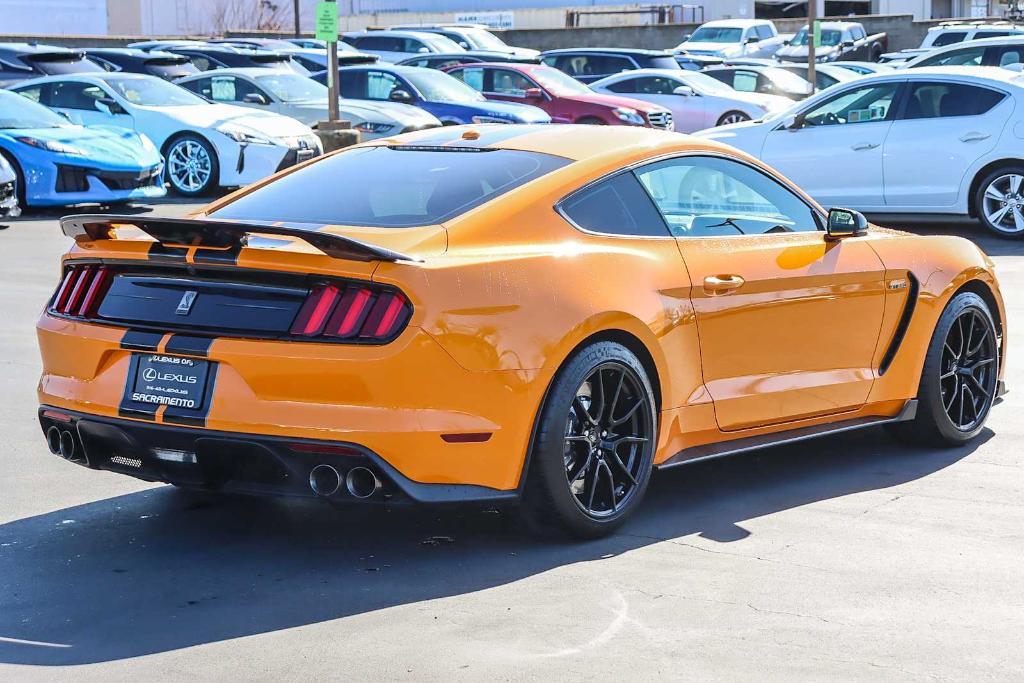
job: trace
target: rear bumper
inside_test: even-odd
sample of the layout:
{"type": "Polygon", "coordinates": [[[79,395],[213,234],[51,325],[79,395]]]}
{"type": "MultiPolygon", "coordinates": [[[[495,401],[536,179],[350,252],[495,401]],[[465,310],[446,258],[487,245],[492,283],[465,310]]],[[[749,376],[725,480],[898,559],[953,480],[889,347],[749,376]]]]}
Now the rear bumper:
{"type": "Polygon", "coordinates": [[[146,481],[159,481],[182,486],[248,494],[302,497],[324,497],[336,502],[445,504],[450,503],[493,503],[516,500],[516,491],[501,491],[480,486],[418,483],[406,477],[377,454],[358,444],[216,431],[177,426],[146,424],[130,420],[106,418],[44,406],[39,409],[39,421],[51,452],[84,467],[128,475],[146,481]],[[313,470],[325,465],[337,473],[338,486],[316,492],[310,483],[313,470]],[[350,479],[349,474],[360,467],[372,473],[377,485],[360,487],[355,475],[350,479]]]}

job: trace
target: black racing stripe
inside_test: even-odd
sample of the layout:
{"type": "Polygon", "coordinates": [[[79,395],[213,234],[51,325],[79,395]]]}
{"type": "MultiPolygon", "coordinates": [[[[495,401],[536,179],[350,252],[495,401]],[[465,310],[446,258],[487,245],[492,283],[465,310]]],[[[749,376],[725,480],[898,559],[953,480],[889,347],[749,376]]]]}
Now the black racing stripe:
{"type": "Polygon", "coordinates": [[[119,416],[136,418],[154,421],[159,406],[155,404],[141,404],[131,400],[140,356],[132,354],[126,378],[124,392],[118,410],[119,416]]]}
{"type": "Polygon", "coordinates": [[[122,338],[119,346],[123,349],[139,351],[157,351],[160,342],[163,337],[163,333],[158,333],[133,330],[128,330],[122,338]]]}
{"type": "Polygon", "coordinates": [[[211,362],[202,402],[203,408],[197,411],[172,406],[168,406],[162,417],[163,423],[190,426],[205,427],[211,406],[219,365],[211,362]]]}
{"type": "Polygon", "coordinates": [[[158,242],[153,242],[148,251],[148,257],[152,260],[162,261],[185,262],[188,250],[188,247],[170,247],[158,242]]]}
{"type": "Polygon", "coordinates": [[[196,251],[193,260],[194,263],[201,264],[236,265],[242,247],[239,243],[228,249],[200,249],[196,251]]]}
{"type": "Polygon", "coordinates": [[[199,337],[180,334],[176,334],[171,336],[165,346],[165,352],[171,354],[179,354],[203,357],[207,356],[211,345],[214,340],[212,337],[199,337]]]}

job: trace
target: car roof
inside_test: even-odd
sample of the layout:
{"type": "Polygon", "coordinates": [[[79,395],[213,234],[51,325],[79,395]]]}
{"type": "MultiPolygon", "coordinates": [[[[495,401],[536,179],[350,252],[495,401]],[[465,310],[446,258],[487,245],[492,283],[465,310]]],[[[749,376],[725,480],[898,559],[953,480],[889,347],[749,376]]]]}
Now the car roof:
{"type": "Polygon", "coordinates": [[[907,78],[916,78],[920,76],[940,76],[944,78],[958,80],[970,80],[974,79],[1004,83],[1024,88],[1024,75],[1001,67],[991,66],[930,66],[910,69],[901,69],[869,76],[865,76],[858,80],[900,77],[907,78]]]}
{"type": "Polygon", "coordinates": [[[699,27],[707,26],[716,27],[720,26],[727,27],[741,27],[745,28],[757,25],[769,24],[773,23],[769,20],[763,19],[720,19],[706,22],[699,27]]]}
{"type": "Polygon", "coordinates": [[[243,45],[199,43],[194,45],[193,44],[168,46],[166,49],[171,52],[186,51],[206,52],[224,54],[255,55],[279,55],[277,52],[252,46],[243,45]]]}
{"type": "Polygon", "coordinates": [[[541,56],[578,53],[583,54],[601,53],[620,54],[651,56],[674,56],[672,52],[667,50],[644,49],[640,48],[622,48],[610,47],[606,48],[588,47],[581,48],[568,48],[554,49],[542,52],[541,56]]]}
{"type": "Polygon", "coordinates": [[[193,74],[186,78],[180,80],[197,80],[204,77],[213,77],[230,75],[247,77],[255,79],[260,76],[279,76],[283,74],[290,74],[302,78],[302,76],[289,71],[284,71],[277,69],[271,69],[260,67],[231,67],[207,71],[193,74]]]}
{"type": "Polygon", "coordinates": [[[729,151],[738,153],[722,144],[685,135],[639,126],[606,126],[527,124],[511,126],[498,124],[482,125],[443,127],[405,134],[399,138],[388,138],[371,141],[366,146],[408,144],[420,146],[461,146],[477,148],[506,149],[550,154],[578,161],[612,154],[620,157],[664,148],[666,142],[675,143],[674,147],[683,149],[729,151]],[[463,136],[470,131],[479,134],[469,139],[463,136]]]}
{"type": "Polygon", "coordinates": [[[75,49],[70,49],[65,47],[38,43],[10,42],[12,43],[0,43],[0,50],[5,50],[21,54],[58,53],[65,53],[74,54],[82,51],[75,49]]]}
{"type": "Polygon", "coordinates": [[[361,37],[375,35],[379,35],[396,37],[423,38],[423,32],[411,30],[388,30],[369,30],[350,32],[345,32],[342,37],[361,37]]]}
{"type": "Polygon", "coordinates": [[[51,75],[20,81],[9,88],[16,89],[28,85],[60,81],[81,81],[85,82],[98,81],[106,82],[112,80],[146,79],[164,81],[160,78],[152,75],[119,71],[115,72],[99,71],[101,72],[91,72],[60,74],[51,75]]]}

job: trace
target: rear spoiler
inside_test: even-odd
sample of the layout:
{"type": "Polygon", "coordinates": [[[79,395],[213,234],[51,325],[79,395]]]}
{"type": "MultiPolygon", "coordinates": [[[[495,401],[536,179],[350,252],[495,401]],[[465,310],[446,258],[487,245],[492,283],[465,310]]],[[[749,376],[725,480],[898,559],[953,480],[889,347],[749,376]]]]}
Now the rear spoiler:
{"type": "Polygon", "coordinates": [[[99,214],[70,215],[60,220],[63,233],[79,242],[113,239],[111,229],[117,226],[133,226],[164,245],[222,249],[246,247],[250,234],[273,235],[294,238],[304,241],[332,258],[359,261],[421,261],[416,258],[348,237],[330,233],[297,228],[217,220],[186,219],[99,214]]]}

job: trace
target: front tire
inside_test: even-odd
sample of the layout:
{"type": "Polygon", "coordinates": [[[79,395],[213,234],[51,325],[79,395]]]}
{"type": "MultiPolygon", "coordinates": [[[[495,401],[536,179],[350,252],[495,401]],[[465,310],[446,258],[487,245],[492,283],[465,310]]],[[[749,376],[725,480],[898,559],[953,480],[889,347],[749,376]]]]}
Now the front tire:
{"type": "Polygon", "coordinates": [[[1024,239],[1024,167],[1020,166],[998,168],[985,176],[979,184],[975,196],[975,207],[978,218],[985,227],[1002,237],[1014,239],[1024,239]]]}
{"type": "Polygon", "coordinates": [[[209,142],[197,135],[187,134],[175,138],[167,147],[165,158],[165,177],[176,192],[184,196],[201,196],[209,193],[219,183],[219,163],[215,150],[209,142]]]}
{"type": "Polygon", "coordinates": [[[963,445],[976,437],[983,428],[996,395],[999,362],[996,327],[988,307],[982,298],[972,292],[963,292],[953,298],[940,317],[929,346],[918,390],[918,411],[915,420],[893,426],[895,433],[903,440],[931,446],[952,447],[963,445]]]}
{"type": "Polygon", "coordinates": [[[642,500],[650,479],[657,435],[657,414],[653,391],[643,366],[634,354],[620,344],[599,342],[586,347],[571,358],[558,374],[541,411],[523,502],[523,512],[530,526],[539,531],[557,530],[579,538],[597,538],[611,533],[625,522],[642,500]]]}

